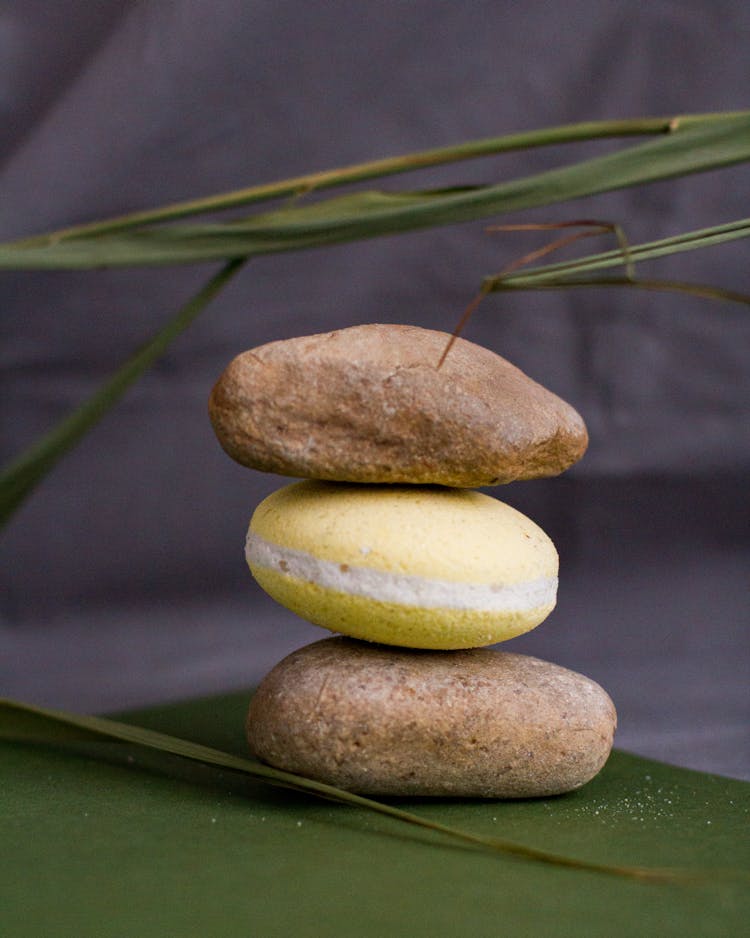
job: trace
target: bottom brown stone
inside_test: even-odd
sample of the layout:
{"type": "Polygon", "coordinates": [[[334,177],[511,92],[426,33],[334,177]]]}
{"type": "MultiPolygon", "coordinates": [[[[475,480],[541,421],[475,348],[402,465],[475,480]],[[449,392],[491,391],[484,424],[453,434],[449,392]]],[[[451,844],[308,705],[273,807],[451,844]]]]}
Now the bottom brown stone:
{"type": "Polygon", "coordinates": [[[317,642],[290,654],[265,677],[251,702],[247,724],[248,741],[256,756],[271,765],[365,795],[519,798],[559,794],[583,786],[602,768],[611,750],[616,723],[615,707],[606,692],[592,680],[560,666],[528,656],[485,649],[434,652],[387,647],[336,637],[317,642]]]}

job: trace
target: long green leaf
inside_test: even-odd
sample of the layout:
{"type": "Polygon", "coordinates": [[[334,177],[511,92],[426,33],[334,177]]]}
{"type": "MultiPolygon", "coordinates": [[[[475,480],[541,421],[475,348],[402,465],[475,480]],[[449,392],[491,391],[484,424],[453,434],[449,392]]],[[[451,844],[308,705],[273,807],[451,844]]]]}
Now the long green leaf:
{"type": "Polygon", "coordinates": [[[405,823],[421,827],[476,846],[550,864],[656,882],[673,882],[700,879],[701,875],[696,872],[601,864],[546,851],[511,841],[487,837],[439,823],[388,804],[354,794],[338,788],[196,743],[144,728],[100,717],[79,715],[47,709],[8,699],[0,699],[0,739],[34,743],[63,744],[94,739],[102,737],[146,747],[205,764],[239,772],[269,784],[302,792],[326,799],[376,812],[405,823]]]}
{"type": "Polygon", "coordinates": [[[456,223],[564,201],[631,186],[727,166],[750,159],[750,115],[700,124],[621,151],[509,182],[469,190],[401,193],[363,192],[296,207],[288,207],[238,223],[179,226],[55,242],[45,246],[0,246],[0,267],[22,269],[179,264],[302,249],[456,223]]]}
{"type": "Polygon", "coordinates": [[[157,359],[215,296],[242,265],[243,260],[235,260],[228,263],[205,284],[153,338],[123,364],[101,388],[5,469],[0,476],[0,524],[6,521],[27,496],[61,458],[120,398],[131,384],[157,359]]]}
{"type": "Polygon", "coordinates": [[[522,150],[591,140],[672,133],[730,117],[749,115],[750,111],[740,111],[607,121],[591,121],[493,137],[401,156],[370,161],[352,166],[299,176],[294,178],[158,207],[108,219],[86,223],[25,239],[19,244],[34,245],[49,244],[72,238],[118,232],[207,213],[214,213],[274,199],[296,196],[340,186],[482,157],[522,150]]]}

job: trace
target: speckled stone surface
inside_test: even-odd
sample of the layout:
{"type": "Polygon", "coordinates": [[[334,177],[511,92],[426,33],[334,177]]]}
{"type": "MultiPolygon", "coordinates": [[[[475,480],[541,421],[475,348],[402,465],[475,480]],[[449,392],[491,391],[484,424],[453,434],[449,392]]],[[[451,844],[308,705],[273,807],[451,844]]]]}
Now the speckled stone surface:
{"type": "Polygon", "coordinates": [[[248,740],[255,755],[272,765],[361,793],[384,795],[517,798],[558,794],[581,787],[601,769],[611,750],[616,723],[614,704],[598,684],[568,669],[528,656],[481,649],[447,652],[430,652],[387,648],[338,637],[311,644],[289,655],[265,677],[251,703],[247,722],[248,740]]]}
{"type": "Polygon", "coordinates": [[[494,352],[459,338],[440,368],[438,364],[449,339],[447,333],[406,325],[371,324],[265,344],[235,357],[213,388],[209,408],[214,430],[226,453],[245,466],[289,476],[353,482],[439,484],[457,487],[476,487],[559,474],[582,456],[588,443],[587,429],[577,411],[494,352]]]}

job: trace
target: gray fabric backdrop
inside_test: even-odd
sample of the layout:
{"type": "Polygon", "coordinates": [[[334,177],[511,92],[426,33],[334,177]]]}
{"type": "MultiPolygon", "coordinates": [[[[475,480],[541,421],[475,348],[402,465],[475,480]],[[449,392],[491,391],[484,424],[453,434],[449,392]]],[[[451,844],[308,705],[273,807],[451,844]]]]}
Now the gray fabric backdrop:
{"type": "MultiPolygon", "coordinates": [[[[750,5],[728,0],[538,2],[341,2],[164,0],[155,2],[5,0],[0,8],[0,235],[7,238],[187,197],[478,137],[578,120],[743,108],[750,83],[750,5]]],[[[0,693],[63,707],[102,710],[250,685],[285,652],[323,635],[262,596],[244,568],[242,547],[247,519],[258,500],[282,481],[241,469],[218,449],[205,413],[211,383],[236,352],[268,340],[371,321],[394,321],[450,329],[483,277],[538,242],[524,236],[488,235],[483,224],[469,225],[254,261],[145,378],[38,490],[7,528],[0,544],[0,693]]],[[[538,630],[511,645],[583,671],[603,683],[619,707],[618,745],[682,764],[750,777],[748,666],[748,428],[750,327],[746,308],[676,296],[602,291],[488,299],[466,336],[493,348],[580,409],[593,439],[585,460],[560,479],[512,485],[495,493],[526,511],[552,535],[562,555],[559,608],[538,630]]],[[[209,268],[1,275],[0,458],[7,461],[81,401],[207,277],[209,268]]],[[[747,216],[750,169],[746,166],[524,214],[517,221],[596,217],[618,221],[633,242],[747,216]]],[[[384,183],[388,188],[497,180],[612,147],[600,144],[491,159],[384,183]]],[[[665,260],[657,273],[749,291],[745,242],[665,260]]]]}

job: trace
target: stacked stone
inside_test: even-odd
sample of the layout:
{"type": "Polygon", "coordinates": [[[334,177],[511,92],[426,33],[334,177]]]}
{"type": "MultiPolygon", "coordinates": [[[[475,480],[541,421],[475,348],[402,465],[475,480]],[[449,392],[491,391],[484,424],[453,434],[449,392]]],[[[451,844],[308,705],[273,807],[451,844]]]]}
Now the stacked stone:
{"type": "Polygon", "coordinates": [[[228,454],[247,467],[305,479],[274,492],[254,511],[246,543],[246,559],[257,582],[278,602],[308,620],[339,635],[298,650],[278,664],[262,682],[251,702],[247,726],[249,745],[260,759],[280,768],[365,794],[474,797],[527,797],[557,794],[580,787],[600,770],[610,753],[617,718],[610,698],[598,684],[559,665],[486,647],[533,629],[551,613],[556,601],[558,557],[549,537],[526,516],[475,488],[559,474],[580,458],[588,445],[585,425],[574,409],[494,353],[459,338],[438,369],[447,334],[404,325],[366,325],[324,334],[270,343],[236,357],[213,388],[209,410],[217,437],[228,454]]]}

